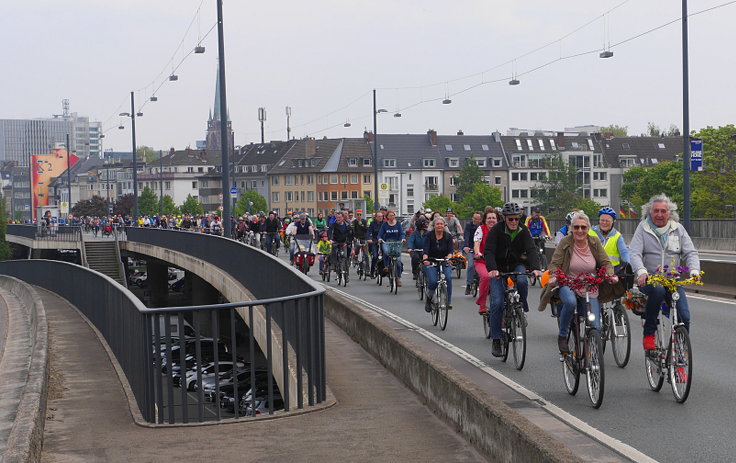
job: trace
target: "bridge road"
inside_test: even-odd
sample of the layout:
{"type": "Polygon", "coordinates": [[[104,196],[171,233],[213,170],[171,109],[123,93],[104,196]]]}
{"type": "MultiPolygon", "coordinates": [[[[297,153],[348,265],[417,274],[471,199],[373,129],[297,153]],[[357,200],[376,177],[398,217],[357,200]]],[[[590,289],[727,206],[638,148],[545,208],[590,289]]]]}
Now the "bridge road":
{"type": "MultiPolygon", "coordinates": [[[[557,333],[556,323],[547,311],[539,313],[536,308],[541,292],[538,287],[532,287],[529,296],[532,309],[529,314],[527,359],[524,369],[519,372],[510,363],[504,363],[490,356],[490,341],[484,338],[482,323],[472,298],[464,295],[465,271],[460,281],[454,280],[453,310],[449,314],[447,330],[443,332],[431,324],[430,316],[424,311],[410,274],[405,274],[398,295],[390,295],[385,284],[379,288],[374,280],[360,281],[352,274],[347,287],[339,290],[380,307],[435,335],[477,358],[497,371],[593,427],[655,459],[664,462],[694,461],[711,462],[733,461],[736,450],[736,436],[733,430],[736,423],[736,407],[733,402],[736,373],[735,337],[730,331],[736,324],[736,303],[727,300],[689,295],[692,317],[694,380],[689,399],[683,406],[675,402],[668,384],[658,393],[649,390],[644,373],[644,357],[641,345],[642,330],[640,319],[629,314],[632,327],[632,353],[628,366],[623,369],[616,367],[609,347],[606,352],[606,379],[604,403],[599,411],[590,406],[585,384],[581,384],[577,396],[569,396],[564,388],[556,341],[557,333]]],[[[311,278],[322,281],[314,267],[310,272],[311,278]]],[[[327,286],[337,288],[334,277],[327,286]]],[[[404,255],[405,269],[409,269],[408,257],[404,255]]]]}

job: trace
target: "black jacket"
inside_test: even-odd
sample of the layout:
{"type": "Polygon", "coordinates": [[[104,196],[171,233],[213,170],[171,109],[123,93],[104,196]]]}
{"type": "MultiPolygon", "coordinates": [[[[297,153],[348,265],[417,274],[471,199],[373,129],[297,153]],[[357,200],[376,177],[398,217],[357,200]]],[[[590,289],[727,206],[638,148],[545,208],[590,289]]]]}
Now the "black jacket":
{"type": "Polygon", "coordinates": [[[519,232],[513,241],[507,230],[505,223],[501,222],[493,226],[490,230],[487,237],[484,251],[484,255],[486,266],[489,271],[494,270],[498,270],[502,272],[508,272],[513,271],[516,266],[520,264],[524,265],[528,270],[540,270],[535,247],[530,231],[523,225],[519,223],[519,232]]]}
{"type": "Polygon", "coordinates": [[[348,224],[344,222],[340,226],[336,221],[328,228],[328,237],[333,241],[337,243],[347,243],[353,241],[353,234],[352,229],[348,224]]]}
{"type": "Polygon", "coordinates": [[[359,219],[355,218],[351,223],[351,227],[355,238],[361,240],[365,240],[367,235],[368,227],[366,219],[359,219]]]}

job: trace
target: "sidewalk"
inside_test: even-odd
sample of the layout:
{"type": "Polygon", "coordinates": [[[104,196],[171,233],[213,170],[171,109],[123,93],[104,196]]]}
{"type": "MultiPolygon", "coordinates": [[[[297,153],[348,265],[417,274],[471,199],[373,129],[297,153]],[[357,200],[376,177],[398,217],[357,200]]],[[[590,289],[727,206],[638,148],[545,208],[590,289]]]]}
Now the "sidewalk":
{"type": "Polygon", "coordinates": [[[338,402],[335,406],[322,411],[278,419],[222,425],[182,428],[143,428],[133,424],[124,394],[107,355],[92,331],[68,303],[55,295],[37,287],[46,307],[51,341],[51,381],[42,462],[104,461],[109,462],[149,462],[223,460],[270,462],[296,461],[303,462],[416,462],[439,461],[468,462],[485,461],[470,445],[440,420],[391,374],[331,322],[326,322],[326,355],[329,385],[338,402]]]}

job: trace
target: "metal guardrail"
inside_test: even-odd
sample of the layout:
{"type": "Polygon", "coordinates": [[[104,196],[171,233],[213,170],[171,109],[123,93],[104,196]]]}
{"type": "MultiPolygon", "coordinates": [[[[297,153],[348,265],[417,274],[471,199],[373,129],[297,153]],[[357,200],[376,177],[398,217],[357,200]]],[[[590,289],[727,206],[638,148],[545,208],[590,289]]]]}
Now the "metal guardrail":
{"type": "MultiPolygon", "coordinates": [[[[326,400],[323,292],[302,281],[297,283],[278,285],[280,295],[252,301],[202,306],[148,309],[129,291],[106,276],[77,265],[59,261],[35,259],[31,260],[0,262],[0,273],[11,275],[59,294],[80,310],[95,326],[105,338],[128,380],[143,419],[151,423],[182,423],[224,419],[219,402],[221,394],[220,381],[216,379],[212,396],[218,400],[210,406],[205,397],[201,372],[196,375],[197,393],[193,394],[182,387],[179,393],[174,393],[173,363],[202,365],[207,361],[215,362],[215,379],[222,363],[245,361],[250,379],[240,384],[255,385],[247,411],[255,414],[254,400],[267,399],[266,412],[273,413],[275,399],[282,397],[284,410],[300,409],[326,400]],[[236,312],[247,315],[249,326],[253,327],[254,311],[262,310],[265,317],[265,343],[263,355],[259,357],[252,328],[245,341],[239,340],[236,330],[236,312]],[[275,362],[296,367],[296,384],[292,384],[289,369],[283,367],[282,390],[277,389],[273,375],[275,362]],[[280,359],[273,355],[275,343],[280,343],[280,359]],[[220,322],[229,322],[229,330],[221,330],[220,322]],[[223,346],[225,359],[220,357],[219,346],[223,346]],[[238,353],[247,351],[247,360],[238,353]],[[259,396],[258,387],[262,388],[264,396],[259,396]],[[176,327],[178,336],[172,333],[172,327],[176,327]],[[206,349],[207,344],[218,348],[206,349]],[[297,397],[293,404],[290,397],[297,397]]],[[[233,418],[242,416],[237,401],[239,391],[237,381],[233,387],[235,402],[233,418]]],[[[201,235],[200,239],[229,243],[239,246],[241,254],[246,247],[227,240],[201,235]]],[[[259,283],[251,282],[245,286],[255,294],[269,292],[255,289],[259,283]]],[[[266,273],[263,266],[257,266],[252,273],[266,273]]],[[[204,240],[197,243],[210,251],[214,251],[204,240]]],[[[227,258],[242,262],[232,252],[227,258]]],[[[248,281],[244,275],[239,275],[239,280],[248,281]]],[[[178,235],[200,235],[172,232],[178,235]]],[[[290,271],[291,280],[296,275],[290,271]]]]}
{"type": "Polygon", "coordinates": [[[55,225],[48,227],[44,227],[40,228],[36,225],[32,224],[7,224],[7,234],[15,235],[35,240],[54,241],[79,241],[81,238],[81,227],[74,225],[55,225]]]}

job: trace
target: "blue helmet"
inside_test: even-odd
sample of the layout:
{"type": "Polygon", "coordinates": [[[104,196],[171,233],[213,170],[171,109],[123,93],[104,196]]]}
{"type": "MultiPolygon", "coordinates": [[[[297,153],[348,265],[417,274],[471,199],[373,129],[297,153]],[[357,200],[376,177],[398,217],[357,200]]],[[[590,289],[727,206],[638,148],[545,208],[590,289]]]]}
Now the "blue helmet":
{"type": "Polygon", "coordinates": [[[616,220],[617,216],[616,212],[611,208],[609,207],[602,207],[598,213],[598,217],[599,217],[604,214],[610,215],[613,219],[614,220],[616,220]]]}

